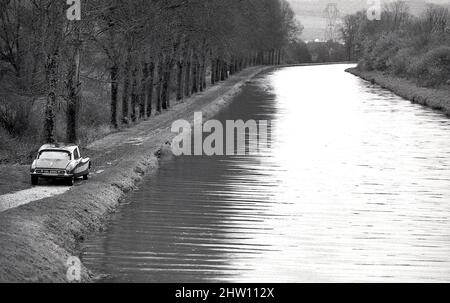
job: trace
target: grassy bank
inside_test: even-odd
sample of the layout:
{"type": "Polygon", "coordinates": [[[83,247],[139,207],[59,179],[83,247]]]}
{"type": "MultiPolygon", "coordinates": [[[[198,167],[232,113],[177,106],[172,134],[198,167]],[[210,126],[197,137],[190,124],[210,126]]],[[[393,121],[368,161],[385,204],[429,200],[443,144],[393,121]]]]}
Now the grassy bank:
{"type": "MultiPolygon", "coordinates": [[[[12,281],[66,282],[67,260],[70,256],[79,256],[78,244],[91,234],[104,228],[107,218],[116,209],[124,195],[135,188],[145,175],[150,175],[157,170],[159,157],[170,156],[168,144],[175,135],[170,130],[171,122],[177,119],[185,119],[192,121],[194,112],[202,111],[205,119],[213,117],[231,101],[233,97],[247,81],[266,68],[256,67],[245,70],[219,85],[210,88],[205,92],[175,106],[169,111],[129,129],[112,134],[89,145],[82,153],[94,159],[95,171],[90,181],[80,186],[76,186],[66,193],[39,201],[35,201],[23,206],[0,213],[0,242],[2,246],[0,253],[0,281],[12,281]],[[141,144],[133,144],[137,138],[141,144]]],[[[94,274],[86,268],[82,268],[82,280],[88,282],[95,278],[94,274]]]]}
{"type": "Polygon", "coordinates": [[[379,85],[384,88],[389,90],[402,97],[409,100],[414,103],[420,104],[438,110],[443,111],[446,115],[450,117],[450,86],[443,86],[436,88],[419,87],[416,82],[386,74],[378,71],[362,71],[357,68],[351,68],[346,71],[363,79],[379,85]]]}

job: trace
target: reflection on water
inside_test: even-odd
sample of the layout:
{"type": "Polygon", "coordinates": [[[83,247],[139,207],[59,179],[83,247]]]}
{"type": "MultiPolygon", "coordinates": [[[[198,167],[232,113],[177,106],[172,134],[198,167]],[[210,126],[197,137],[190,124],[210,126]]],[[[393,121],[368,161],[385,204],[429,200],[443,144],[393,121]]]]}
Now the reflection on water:
{"type": "Polygon", "coordinates": [[[283,68],[260,76],[248,84],[230,107],[219,116],[219,120],[234,119],[273,120],[271,131],[272,145],[256,155],[243,157],[180,157],[165,163],[155,177],[148,178],[138,191],[131,194],[128,201],[111,221],[108,231],[86,242],[83,260],[86,265],[110,276],[112,281],[189,282],[313,282],[355,282],[364,281],[405,282],[450,281],[450,121],[440,114],[408,102],[388,92],[344,72],[345,65],[283,68]]]}

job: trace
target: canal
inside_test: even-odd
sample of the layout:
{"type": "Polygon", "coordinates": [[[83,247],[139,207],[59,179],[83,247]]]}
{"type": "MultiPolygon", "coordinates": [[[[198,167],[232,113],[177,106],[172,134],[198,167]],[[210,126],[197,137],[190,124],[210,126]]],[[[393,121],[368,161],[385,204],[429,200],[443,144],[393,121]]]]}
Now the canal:
{"type": "Polygon", "coordinates": [[[262,74],[249,82],[231,105],[218,116],[218,120],[273,120],[270,132],[271,145],[252,156],[179,157],[165,161],[155,176],[148,177],[111,218],[107,230],[87,240],[83,245],[82,261],[90,268],[107,275],[104,281],[125,282],[425,282],[450,281],[450,120],[440,113],[409,102],[387,91],[344,72],[350,65],[324,65],[279,68],[262,74]]]}

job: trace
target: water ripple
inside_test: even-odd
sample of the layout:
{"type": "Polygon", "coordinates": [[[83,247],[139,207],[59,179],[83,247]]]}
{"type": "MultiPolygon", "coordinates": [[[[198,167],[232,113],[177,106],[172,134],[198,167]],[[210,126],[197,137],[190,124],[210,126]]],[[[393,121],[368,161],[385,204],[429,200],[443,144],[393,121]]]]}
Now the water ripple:
{"type": "Polygon", "coordinates": [[[220,115],[218,119],[252,119],[273,120],[270,136],[271,146],[262,150],[258,155],[233,157],[181,157],[164,163],[156,176],[149,177],[112,218],[108,230],[85,242],[83,261],[92,268],[111,276],[105,281],[166,282],[395,282],[450,282],[450,121],[441,114],[406,101],[376,86],[343,72],[347,65],[283,68],[260,76],[249,83],[230,108],[220,115]]]}

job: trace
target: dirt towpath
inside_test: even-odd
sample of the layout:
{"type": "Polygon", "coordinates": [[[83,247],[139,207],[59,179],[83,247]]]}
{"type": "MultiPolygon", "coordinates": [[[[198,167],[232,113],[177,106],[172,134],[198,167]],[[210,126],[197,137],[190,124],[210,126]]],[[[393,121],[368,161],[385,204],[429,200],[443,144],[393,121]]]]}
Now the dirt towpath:
{"type": "MultiPolygon", "coordinates": [[[[176,135],[169,131],[173,121],[179,119],[193,120],[194,112],[202,111],[204,118],[211,118],[232,101],[232,98],[246,82],[267,67],[254,67],[243,71],[224,82],[209,88],[205,92],[198,94],[182,103],[173,106],[170,110],[132,127],[110,135],[82,149],[82,155],[91,157],[94,165],[91,178],[87,181],[80,181],[71,189],[63,190],[61,186],[51,184],[46,186],[29,189],[18,187],[18,191],[3,194],[0,199],[21,202],[0,213],[0,282],[29,281],[54,282],[66,282],[67,262],[69,257],[79,255],[78,245],[86,236],[105,227],[105,223],[110,213],[114,212],[123,196],[135,187],[143,176],[154,173],[158,166],[158,158],[169,153],[167,144],[176,135]]],[[[89,281],[94,278],[93,274],[82,265],[82,281],[89,281]]]]}

